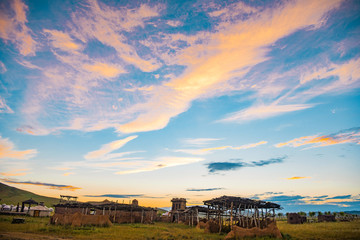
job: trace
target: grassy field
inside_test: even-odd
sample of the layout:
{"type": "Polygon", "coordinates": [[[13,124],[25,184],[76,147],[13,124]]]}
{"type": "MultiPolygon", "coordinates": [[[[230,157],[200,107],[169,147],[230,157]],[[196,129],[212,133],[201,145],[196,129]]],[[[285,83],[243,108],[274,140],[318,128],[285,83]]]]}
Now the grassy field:
{"type": "MultiPolygon", "coordinates": [[[[111,227],[106,228],[98,227],[78,227],[78,228],[58,226],[53,226],[48,224],[49,218],[38,218],[26,217],[26,224],[11,224],[12,217],[0,215],[0,239],[48,239],[52,240],[59,239],[140,239],[223,239],[226,235],[212,234],[205,234],[203,230],[194,228],[181,224],[162,223],[148,224],[117,224],[111,227]]],[[[286,239],[360,239],[360,221],[346,222],[324,223],[317,223],[298,225],[291,225],[282,221],[278,222],[278,227],[286,239]]],[[[271,238],[257,238],[260,239],[273,239],[271,238]]]]}

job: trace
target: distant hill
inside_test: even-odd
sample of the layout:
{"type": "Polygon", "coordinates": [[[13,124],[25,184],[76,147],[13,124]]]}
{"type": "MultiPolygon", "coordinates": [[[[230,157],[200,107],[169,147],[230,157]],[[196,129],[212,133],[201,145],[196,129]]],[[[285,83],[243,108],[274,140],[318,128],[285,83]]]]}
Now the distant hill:
{"type": "Polygon", "coordinates": [[[0,183],[0,204],[4,204],[2,203],[17,205],[18,202],[21,205],[22,202],[31,198],[37,202],[44,202],[46,206],[50,207],[54,205],[59,203],[59,199],[43,196],[38,195],[31,192],[12,187],[2,183],[0,183]]]}
{"type": "Polygon", "coordinates": [[[353,210],[351,211],[344,211],[344,213],[355,215],[360,215],[360,211],[358,210],[353,210]]]}

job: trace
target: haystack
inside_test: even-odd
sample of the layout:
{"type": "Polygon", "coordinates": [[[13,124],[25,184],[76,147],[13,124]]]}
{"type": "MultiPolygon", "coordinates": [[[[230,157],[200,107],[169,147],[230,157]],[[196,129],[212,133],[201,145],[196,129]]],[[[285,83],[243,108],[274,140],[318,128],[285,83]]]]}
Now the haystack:
{"type": "Polygon", "coordinates": [[[266,228],[261,229],[257,227],[252,228],[248,229],[236,226],[233,226],[233,230],[229,232],[225,238],[226,239],[241,239],[247,237],[261,237],[268,236],[275,237],[281,239],[282,239],[282,235],[277,227],[275,222],[271,222],[266,228]]]}
{"type": "Polygon", "coordinates": [[[218,233],[220,229],[219,223],[218,222],[213,220],[209,220],[205,225],[205,229],[204,232],[207,233],[218,233]]]}

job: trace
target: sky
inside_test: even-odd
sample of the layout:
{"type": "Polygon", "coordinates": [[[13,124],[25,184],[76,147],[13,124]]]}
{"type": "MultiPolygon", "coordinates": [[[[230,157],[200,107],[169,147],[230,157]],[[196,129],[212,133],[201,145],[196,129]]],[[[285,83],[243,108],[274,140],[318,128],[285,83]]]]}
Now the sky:
{"type": "Polygon", "coordinates": [[[194,1],[130,1],[10,0],[0,2],[0,181],[5,184],[51,197],[62,195],[77,196],[80,201],[101,201],[105,199],[126,203],[135,198],[144,206],[168,207],[173,197],[185,197],[188,205],[202,204],[204,200],[225,195],[246,197],[279,203],[287,211],[335,211],[360,210],[360,90],[360,2],[355,0],[221,1],[198,0],[194,1]]]}

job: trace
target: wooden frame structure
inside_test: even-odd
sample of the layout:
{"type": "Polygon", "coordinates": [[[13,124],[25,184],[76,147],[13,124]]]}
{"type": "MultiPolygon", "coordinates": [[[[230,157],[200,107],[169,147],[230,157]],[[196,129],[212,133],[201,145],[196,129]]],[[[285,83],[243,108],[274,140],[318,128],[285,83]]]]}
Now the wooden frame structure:
{"type": "Polygon", "coordinates": [[[156,218],[157,212],[154,208],[144,207],[132,204],[126,204],[108,201],[103,202],[92,203],[70,202],[66,203],[62,203],[55,205],[55,213],[62,214],[73,214],[77,212],[86,215],[108,215],[111,222],[115,223],[152,223],[156,218]]]}
{"type": "Polygon", "coordinates": [[[229,225],[231,229],[235,225],[245,228],[259,227],[260,228],[266,228],[269,223],[276,220],[275,209],[281,209],[279,204],[263,201],[246,198],[237,197],[229,196],[224,196],[204,201],[204,203],[207,207],[207,220],[213,219],[218,222],[220,228],[220,232],[223,226],[229,225]]]}

